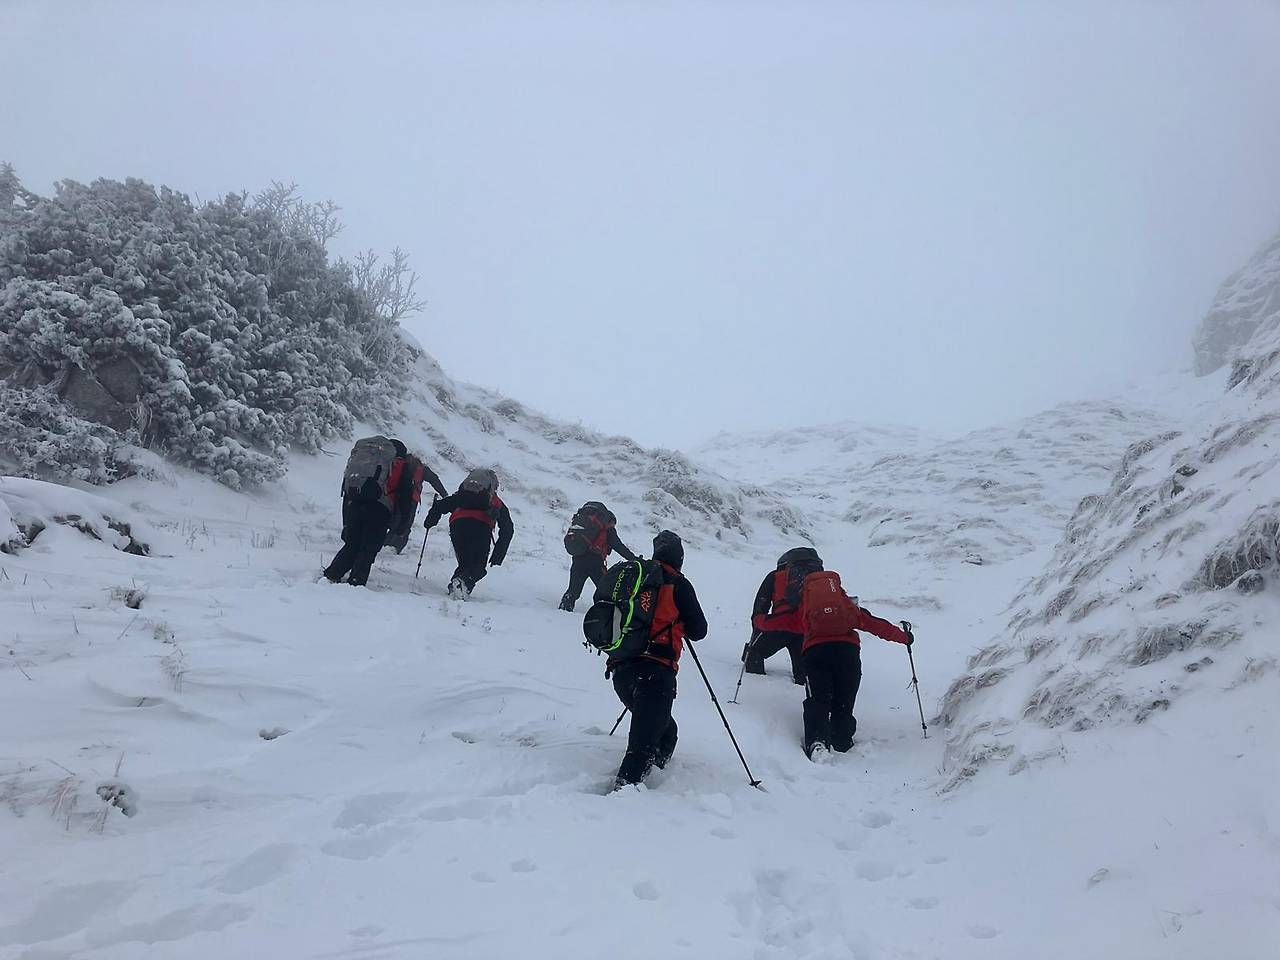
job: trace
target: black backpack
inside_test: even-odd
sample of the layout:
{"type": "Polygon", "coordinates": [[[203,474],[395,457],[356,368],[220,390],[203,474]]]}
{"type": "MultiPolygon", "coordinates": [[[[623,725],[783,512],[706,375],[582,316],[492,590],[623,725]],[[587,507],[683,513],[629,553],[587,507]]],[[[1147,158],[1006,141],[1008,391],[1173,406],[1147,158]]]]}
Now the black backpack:
{"type": "Polygon", "coordinates": [[[801,592],[804,581],[809,575],[824,570],[823,562],[817,552],[812,547],[798,547],[787,551],[778,559],[777,570],[788,578],[783,598],[790,610],[799,609],[801,602],[801,592]]]}
{"type": "Polygon", "coordinates": [[[564,538],[564,545],[567,553],[572,557],[582,556],[589,552],[604,531],[616,525],[616,517],[601,503],[592,501],[585,504],[574,514],[569,529],[564,538]]]}
{"type": "Polygon", "coordinates": [[[624,659],[641,655],[648,649],[660,589],[665,580],[660,563],[650,560],[621,561],[609,569],[595,591],[593,603],[584,616],[583,630],[587,646],[614,659],[624,659]]]}

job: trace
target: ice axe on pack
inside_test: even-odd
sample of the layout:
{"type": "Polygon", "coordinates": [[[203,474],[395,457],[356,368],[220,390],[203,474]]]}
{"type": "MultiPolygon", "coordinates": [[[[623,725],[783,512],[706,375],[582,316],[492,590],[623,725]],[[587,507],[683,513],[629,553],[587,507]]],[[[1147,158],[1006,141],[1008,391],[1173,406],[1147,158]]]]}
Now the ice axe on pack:
{"type": "Polygon", "coordinates": [[[923,737],[927,739],[927,726],[924,716],[912,651],[912,646],[914,641],[913,626],[908,620],[900,621],[901,627],[908,637],[910,642],[906,645],[911,669],[911,680],[909,685],[914,688],[920,716],[923,737]]]}
{"type": "MultiPolygon", "coordinates": [[[[418,579],[425,554],[425,548],[430,528],[424,529],[424,538],[417,567],[415,571],[415,579],[418,579]]],[[[439,498],[438,494],[433,496],[432,508],[434,508],[439,498]]]]}

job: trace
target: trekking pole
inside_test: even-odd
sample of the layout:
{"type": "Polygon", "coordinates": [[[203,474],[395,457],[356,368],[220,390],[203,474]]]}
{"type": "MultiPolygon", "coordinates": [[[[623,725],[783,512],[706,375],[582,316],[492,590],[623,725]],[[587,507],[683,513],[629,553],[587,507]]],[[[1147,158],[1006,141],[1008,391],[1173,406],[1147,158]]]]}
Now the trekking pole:
{"type": "Polygon", "coordinates": [[[748,776],[750,785],[759,789],[761,785],[761,781],[754,778],[752,774],[725,715],[720,705],[698,656],[693,641],[687,647],[692,656],[699,672],[707,688],[712,701],[718,712],[748,776]]]}
{"type": "MultiPolygon", "coordinates": [[[[425,554],[425,549],[429,528],[424,531],[424,538],[416,571],[415,572],[415,579],[418,579],[425,554]]],[[[438,499],[438,495],[434,495],[433,500],[432,507],[434,507],[438,499]]]]}
{"type": "Polygon", "coordinates": [[[742,665],[735,689],[735,693],[733,698],[729,702],[733,704],[738,704],[738,698],[745,673],[745,666],[751,650],[759,635],[758,631],[753,633],[743,655],[742,665]]]}
{"type": "MultiPolygon", "coordinates": [[[[912,644],[908,644],[907,648],[912,675],[911,680],[911,685],[915,690],[921,722],[923,737],[927,740],[927,725],[925,721],[916,673],[912,651],[912,644]]],[[[914,640],[911,624],[907,621],[902,621],[903,630],[914,640]]]]}
{"type": "Polygon", "coordinates": [[[620,715],[610,731],[609,736],[613,735],[629,710],[630,709],[624,706],[624,710],[620,715]]]}

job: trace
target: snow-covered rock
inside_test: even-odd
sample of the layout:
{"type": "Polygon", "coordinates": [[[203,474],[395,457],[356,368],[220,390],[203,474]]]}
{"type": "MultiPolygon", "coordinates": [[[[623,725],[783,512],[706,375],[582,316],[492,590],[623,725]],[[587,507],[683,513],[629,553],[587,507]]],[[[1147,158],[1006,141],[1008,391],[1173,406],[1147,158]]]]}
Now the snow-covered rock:
{"type": "Polygon", "coordinates": [[[1212,306],[1201,322],[1194,337],[1195,367],[1197,374],[1205,376],[1232,361],[1236,351],[1248,344],[1255,332],[1268,318],[1280,315],[1280,232],[1273,238],[1260,248],[1243,268],[1229,278],[1220,288],[1212,306]]]}
{"type": "Polygon", "coordinates": [[[1210,716],[1212,698],[1229,697],[1241,686],[1261,682],[1280,692],[1280,662],[1274,640],[1280,627],[1280,313],[1260,325],[1242,352],[1240,370],[1225,395],[1189,422],[1133,444],[1121,459],[1106,489],[1081,501],[1045,570],[1016,598],[1006,633],[971,659],[968,671],[951,685],[941,711],[950,728],[948,767],[954,782],[975,774],[987,760],[1007,760],[1015,771],[1032,761],[1062,755],[1070,735],[1106,725],[1142,723],[1159,711],[1193,709],[1210,716]]]}

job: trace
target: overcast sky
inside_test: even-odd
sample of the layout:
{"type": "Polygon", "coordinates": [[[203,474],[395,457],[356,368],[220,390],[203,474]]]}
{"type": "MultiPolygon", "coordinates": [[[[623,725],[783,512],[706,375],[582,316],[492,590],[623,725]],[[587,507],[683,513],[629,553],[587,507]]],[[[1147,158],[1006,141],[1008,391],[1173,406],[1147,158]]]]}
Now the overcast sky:
{"type": "Polygon", "coordinates": [[[1188,336],[1220,281],[1280,224],[1280,0],[1179,2],[583,3],[136,3],[0,0],[0,152],[39,193],[57,179],[138,176],[206,197],[286,179],[342,205],[347,226],[338,251],[405,246],[420,271],[429,310],[410,327],[454,376],[496,388],[550,413],[661,445],[689,444],[718,430],[854,419],[964,430],[1113,389],[1144,372],[1189,364],[1188,336]]]}

